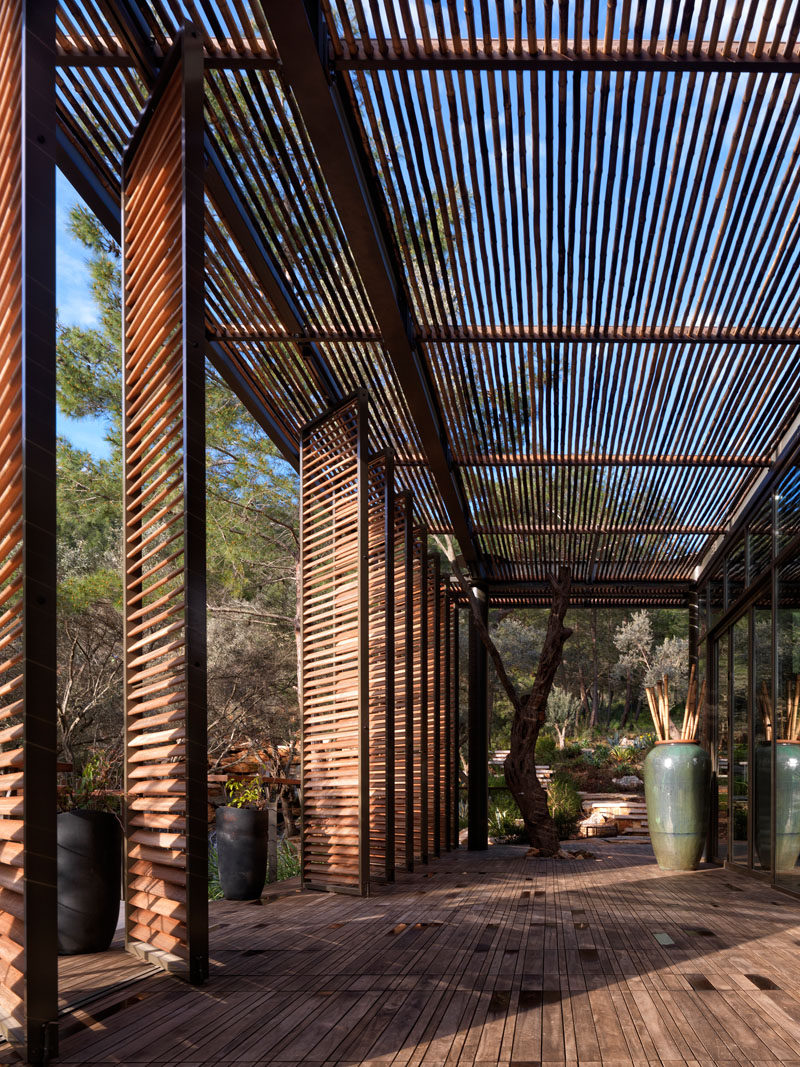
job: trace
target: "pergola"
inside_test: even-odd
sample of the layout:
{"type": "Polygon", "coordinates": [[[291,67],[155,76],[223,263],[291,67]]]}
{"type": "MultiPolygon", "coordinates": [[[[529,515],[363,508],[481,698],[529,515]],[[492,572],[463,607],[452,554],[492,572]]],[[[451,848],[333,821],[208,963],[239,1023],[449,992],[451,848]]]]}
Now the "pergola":
{"type": "MultiPolygon", "coordinates": [[[[770,502],[800,443],[797,340],[800,299],[800,4],[720,1],[501,4],[364,0],[0,0],[1,297],[2,539],[0,543],[3,750],[0,780],[0,1004],[7,1034],[37,1063],[55,1051],[55,169],[57,165],[123,247],[126,595],[126,914],[130,950],[199,982],[207,977],[204,528],[204,381],[206,357],[301,475],[304,884],[365,894],[373,881],[454,845],[457,832],[458,600],[428,549],[428,534],[452,535],[484,603],[546,604],[550,571],[569,565],[576,604],[674,605],[691,610],[696,657],[698,607],[728,550],[770,502]]],[[[470,766],[486,766],[485,657],[471,632],[470,766]]],[[[471,844],[480,847],[485,777],[471,776],[471,844]]]]}

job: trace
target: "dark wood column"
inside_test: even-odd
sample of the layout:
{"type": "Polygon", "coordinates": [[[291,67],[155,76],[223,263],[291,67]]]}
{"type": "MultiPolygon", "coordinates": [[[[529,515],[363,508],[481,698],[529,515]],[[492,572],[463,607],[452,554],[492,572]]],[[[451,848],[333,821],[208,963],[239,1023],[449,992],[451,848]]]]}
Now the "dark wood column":
{"type": "MultiPolygon", "coordinates": [[[[468,850],[485,850],[488,846],[488,666],[487,653],[470,613],[469,620],[469,685],[468,740],[469,773],[468,790],[468,850]]],[[[488,592],[484,589],[476,586],[476,594],[481,605],[484,621],[488,620],[488,592]]]]}

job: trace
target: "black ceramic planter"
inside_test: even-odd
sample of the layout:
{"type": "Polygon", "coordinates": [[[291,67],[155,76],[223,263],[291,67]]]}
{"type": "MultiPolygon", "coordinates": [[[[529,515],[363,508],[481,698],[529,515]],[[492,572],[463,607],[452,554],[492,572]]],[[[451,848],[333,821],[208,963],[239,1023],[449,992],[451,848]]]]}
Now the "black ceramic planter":
{"type": "Polygon", "coordinates": [[[121,891],[122,834],[120,822],[113,813],[78,810],[57,815],[57,868],[58,952],[62,955],[98,952],[108,949],[113,939],[119,914],[121,891]]]}
{"type": "Polygon", "coordinates": [[[260,898],[265,885],[267,865],[268,813],[256,809],[221,806],[216,809],[218,863],[220,884],[224,897],[231,900],[251,900],[260,898]]]}

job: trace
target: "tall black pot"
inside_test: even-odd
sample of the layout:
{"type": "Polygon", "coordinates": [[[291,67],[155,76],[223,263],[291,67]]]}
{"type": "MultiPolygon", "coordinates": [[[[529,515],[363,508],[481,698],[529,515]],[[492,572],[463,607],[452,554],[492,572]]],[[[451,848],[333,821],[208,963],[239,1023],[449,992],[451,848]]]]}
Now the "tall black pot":
{"type": "Polygon", "coordinates": [[[220,884],[224,897],[231,900],[251,900],[260,898],[265,884],[267,867],[268,813],[256,809],[221,806],[216,809],[218,863],[220,884]]]}
{"type": "Polygon", "coordinates": [[[57,870],[58,950],[61,955],[99,952],[108,949],[113,939],[119,915],[121,890],[122,832],[119,820],[113,813],[78,810],[57,815],[57,870]]]}

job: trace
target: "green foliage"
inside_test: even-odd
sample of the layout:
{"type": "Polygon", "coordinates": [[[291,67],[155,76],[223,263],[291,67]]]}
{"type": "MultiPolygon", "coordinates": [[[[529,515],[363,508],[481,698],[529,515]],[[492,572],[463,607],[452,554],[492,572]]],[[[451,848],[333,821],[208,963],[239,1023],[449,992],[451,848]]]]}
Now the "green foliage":
{"type": "Polygon", "coordinates": [[[75,810],[112,812],[118,814],[121,807],[120,791],[121,774],[119,765],[112,762],[104,751],[96,750],[90,753],[79,769],[64,774],[64,781],[58,790],[58,810],[67,812],[75,810]]]}
{"type": "Polygon", "coordinates": [[[264,787],[259,777],[255,774],[250,780],[235,779],[229,779],[225,786],[228,805],[237,808],[263,808],[265,803],[264,787]]]}
{"type": "Polygon", "coordinates": [[[522,817],[519,808],[509,793],[499,801],[494,798],[490,799],[488,828],[489,836],[498,841],[507,842],[525,839],[524,827],[521,822],[522,817]]]}
{"type": "Polygon", "coordinates": [[[576,743],[565,745],[564,749],[556,749],[556,762],[560,763],[565,762],[569,762],[583,759],[583,749],[580,744],[576,743]]]}
{"type": "Polygon", "coordinates": [[[630,763],[631,757],[631,749],[628,747],[617,745],[609,749],[608,759],[612,764],[621,765],[630,763]]]}
{"type": "Polygon", "coordinates": [[[556,826],[560,840],[566,839],[575,833],[580,816],[582,812],[579,794],[568,774],[560,772],[551,780],[548,791],[548,810],[556,826]]]}
{"type": "Polygon", "coordinates": [[[550,765],[555,761],[557,749],[556,741],[552,736],[540,735],[537,740],[535,756],[537,765],[545,766],[550,765]]]}
{"type": "Polygon", "coordinates": [[[592,764],[598,767],[604,766],[608,763],[611,750],[609,746],[604,744],[599,744],[594,747],[590,760],[592,764]]]}
{"type": "Polygon", "coordinates": [[[295,876],[300,873],[300,858],[299,851],[292,842],[285,838],[278,843],[277,866],[277,881],[279,882],[295,876]]]}
{"type": "Polygon", "coordinates": [[[208,852],[208,897],[209,901],[217,901],[223,899],[223,894],[219,877],[219,869],[218,852],[216,841],[212,839],[209,841],[208,852]]]}

